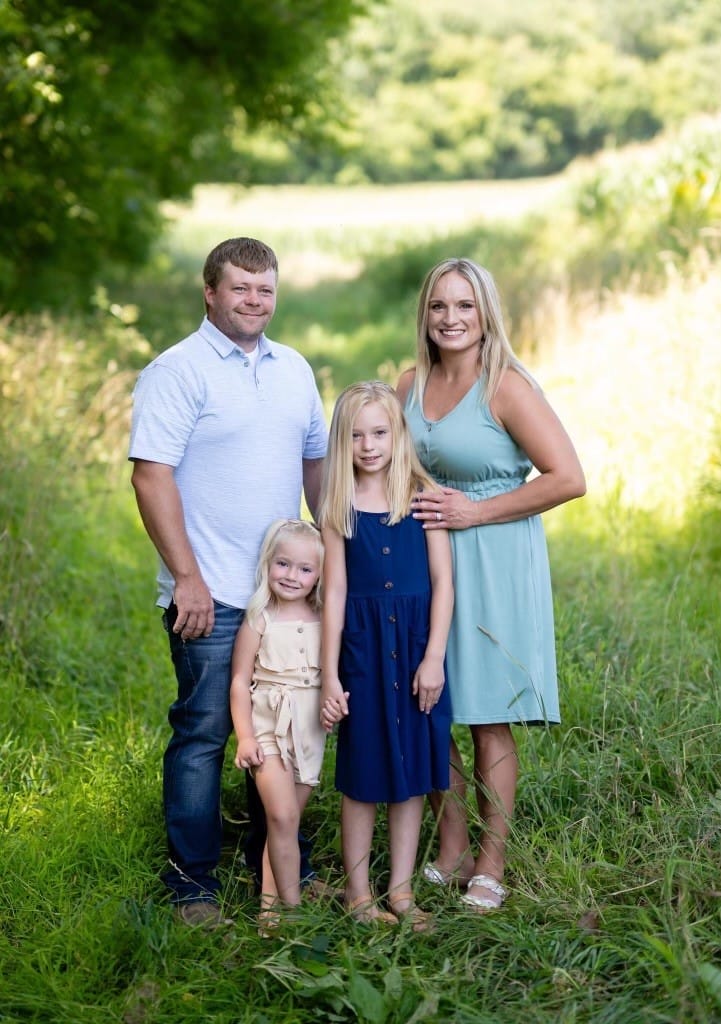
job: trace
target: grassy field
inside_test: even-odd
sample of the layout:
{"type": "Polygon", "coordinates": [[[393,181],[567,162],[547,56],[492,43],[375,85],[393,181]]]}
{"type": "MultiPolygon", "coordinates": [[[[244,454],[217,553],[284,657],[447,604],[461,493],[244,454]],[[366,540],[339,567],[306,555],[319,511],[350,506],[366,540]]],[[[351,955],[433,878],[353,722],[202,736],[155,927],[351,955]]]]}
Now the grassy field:
{"type": "MultiPolygon", "coordinates": [[[[70,1024],[292,1024],[357,1021],[379,1024],[586,1024],[701,1024],[721,1020],[721,766],[719,762],[721,494],[720,398],[721,267],[698,262],[647,295],[618,290],[599,297],[538,286],[517,270],[540,258],[522,249],[532,230],[527,219],[466,220],[467,187],[442,193],[398,190],[362,211],[357,192],[263,192],[238,200],[209,188],[179,221],[159,252],[155,275],[113,293],[114,308],[101,301],[93,320],[0,323],[4,458],[0,465],[0,686],[4,705],[0,765],[3,872],[0,876],[0,1021],[70,1024]],[[521,779],[509,860],[510,898],[503,913],[477,920],[462,913],[453,895],[418,883],[418,900],[437,914],[433,937],[359,930],[331,900],[308,904],[282,943],[261,941],[254,930],[256,906],[239,854],[244,804],[243,782],[227,760],[223,800],[229,827],[221,868],[227,903],[238,925],[224,934],[202,935],[174,925],[157,877],[164,860],[160,767],[173,681],[154,600],[154,558],[133,505],[124,458],[131,382],[151,351],[187,333],[200,317],[198,268],[207,250],[219,238],[247,229],[275,243],[285,272],[274,335],[306,350],[329,394],[350,376],[387,375],[413,353],[413,299],[423,269],[448,247],[483,242],[504,283],[529,281],[510,302],[513,322],[536,332],[532,367],[576,439],[590,482],[588,498],[546,516],[554,575],[563,725],[550,732],[520,731],[521,779]],[[124,324],[131,301],[141,305],[140,329],[124,324]],[[445,228],[439,209],[446,204],[456,220],[445,228]],[[332,234],[347,208],[342,238],[332,234]]],[[[306,815],[321,875],[339,881],[338,800],[332,786],[332,743],[322,783],[306,815]]],[[[537,201],[495,188],[494,210],[537,209],[537,201]]],[[[421,857],[434,850],[433,824],[426,818],[421,857]]],[[[381,879],[387,866],[381,825],[375,870],[381,879]]],[[[543,195],[550,208],[563,197],[557,181],[543,195]]]]}

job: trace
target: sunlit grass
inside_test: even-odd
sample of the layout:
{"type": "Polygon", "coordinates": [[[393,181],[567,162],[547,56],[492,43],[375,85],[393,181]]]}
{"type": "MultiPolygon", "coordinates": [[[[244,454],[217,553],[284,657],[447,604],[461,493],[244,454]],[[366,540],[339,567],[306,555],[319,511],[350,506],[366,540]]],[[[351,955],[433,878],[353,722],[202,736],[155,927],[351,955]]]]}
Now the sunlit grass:
{"type": "Polygon", "coordinates": [[[721,275],[718,268],[699,268],[686,279],[672,274],[665,289],[653,298],[624,292],[607,296],[603,308],[577,312],[558,296],[547,335],[553,338],[537,370],[546,391],[566,423],[576,443],[588,477],[592,501],[613,496],[620,504],[653,508],[662,518],[677,519],[685,514],[716,447],[721,403],[721,275]]]}

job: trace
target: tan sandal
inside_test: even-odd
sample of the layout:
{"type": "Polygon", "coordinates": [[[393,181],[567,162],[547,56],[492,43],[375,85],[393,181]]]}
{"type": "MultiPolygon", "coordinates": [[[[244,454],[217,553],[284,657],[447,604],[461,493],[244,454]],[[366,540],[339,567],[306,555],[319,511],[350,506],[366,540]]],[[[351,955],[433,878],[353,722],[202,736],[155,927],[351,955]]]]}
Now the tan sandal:
{"type": "Polygon", "coordinates": [[[425,933],[433,931],[434,927],[433,916],[416,905],[412,892],[396,892],[393,896],[389,896],[388,901],[396,917],[401,921],[409,921],[411,925],[411,930],[416,933],[425,933]],[[399,909],[397,904],[403,901],[409,901],[409,906],[404,909],[399,909]]]}
{"type": "Polygon", "coordinates": [[[281,924],[281,918],[280,903],[276,896],[266,893],[261,895],[260,908],[257,919],[258,925],[258,934],[260,938],[269,939],[277,937],[281,924]]]}
{"type": "Polygon", "coordinates": [[[351,918],[357,923],[375,925],[373,924],[398,925],[398,919],[395,914],[379,909],[370,893],[358,897],[345,904],[347,910],[351,918]]]}

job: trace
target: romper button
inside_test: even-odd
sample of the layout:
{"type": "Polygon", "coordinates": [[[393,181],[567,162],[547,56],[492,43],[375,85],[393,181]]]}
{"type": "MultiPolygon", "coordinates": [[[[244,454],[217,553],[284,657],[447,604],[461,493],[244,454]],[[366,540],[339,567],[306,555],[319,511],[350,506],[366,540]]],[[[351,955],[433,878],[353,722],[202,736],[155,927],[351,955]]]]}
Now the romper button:
{"type": "Polygon", "coordinates": [[[301,669],[302,673],[306,673],[307,671],[307,667],[303,665],[301,669]]]}
{"type": "Polygon", "coordinates": [[[300,626],[296,628],[298,633],[303,633],[303,628],[304,627],[300,626]]]}
{"type": "Polygon", "coordinates": [[[382,552],[385,556],[386,555],[390,553],[390,547],[386,547],[388,546],[382,548],[382,552]]]}
{"type": "MultiPolygon", "coordinates": [[[[305,681],[304,679],[304,685],[306,685],[306,686],[310,684],[310,680],[306,679],[305,681]]],[[[304,670],[305,672],[305,669],[304,670]]]]}
{"type": "Polygon", "coordinates": [[[393,584],[391,581],[387,581],[384,585],[385,589],[389,590],[393,588],[393,584]]]}
{"type": "Polygon", "coordinates": [[[300,653],[304,653],[306,648],[302,647],[300,648],[299,649],[300,653]]]}

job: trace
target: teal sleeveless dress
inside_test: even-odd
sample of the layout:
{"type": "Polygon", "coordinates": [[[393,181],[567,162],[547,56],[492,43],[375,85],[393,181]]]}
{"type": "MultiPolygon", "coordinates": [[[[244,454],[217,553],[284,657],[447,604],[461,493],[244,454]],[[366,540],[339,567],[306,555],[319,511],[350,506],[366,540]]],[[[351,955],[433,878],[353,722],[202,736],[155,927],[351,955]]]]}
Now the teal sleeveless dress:
{"type": "MultiPolygon", "coordinates": [[[[455,604],[447,651],[448,685],[451,697],[453,722],[469,724],[514,723],[545,724],[560,722],[556,668],[552,594],[546,542],[540,515],[518,521],[449,531],[453,555],[455,604]]],[[[449,414],[436,421],[427,420],[419,403],[406,402],[405,414],[422,464],[440,485],[455,488],[475,502],[523,486],[533,466],[525,453],[494,419],[483,399],[479,380],[449,414]]]]}

